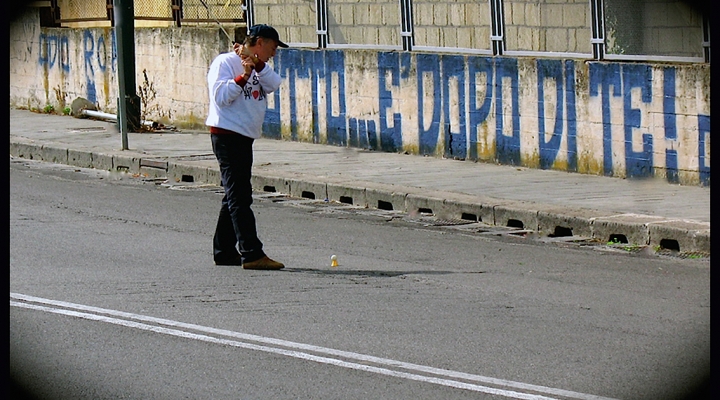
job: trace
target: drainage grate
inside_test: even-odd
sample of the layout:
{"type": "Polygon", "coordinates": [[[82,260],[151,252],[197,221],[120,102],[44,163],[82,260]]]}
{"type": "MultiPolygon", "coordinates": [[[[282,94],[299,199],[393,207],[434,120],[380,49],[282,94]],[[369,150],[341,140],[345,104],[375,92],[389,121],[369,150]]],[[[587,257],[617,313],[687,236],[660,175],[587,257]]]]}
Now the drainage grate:
{"type": "Polygon", "coordinates": [[[658,249],[655,253],[660,256],[685,259],[700,259],[705,260],[710,258],[710,254],[705,252],[698,251],[686,252],[681,252],[673,250],[667,249],[658,249]]]}
{"type": "Polygon", "coordinates": [[[71,132],[82,132],[86,133],[101,132],[105,132],[107,128],[103,127],[82,127],[80,128],[69,128],[67,129],[71,132]]]}
{"type": "Polygon", "coordinates": [[[198,155],[187,155],[183,156],[171,157],[173,160],[180,161],[199,161],[212,160],[216,160],[216,158],[214,154],[200,154],[198,155]]]}
{"type": "Polygon", "coordinates": [[[679,244],[677,240],[669,239],[662,239],[659,244],[660,248],[680,252],[680,248],[679,244]]]}
{"type": "Polygon", "coordinates": [[[524,225],[522,221],[515,219],[509,219],[507,222],[507,227],[517,228],[520,229],[524,229],[524,225]]]}
{"type": "Polygon", "coordinates": [[[554,232],[548,236],[551,237],[571,237],[573,236],[572,229],[570,228],[560,226],[556,226],[554,232]]]}
{"type": "Polygon", "coordinates": [[[408,222],[421,224],[425,226],[435,226],[439,227],[444,226],[450,226],[467,225],[475,223],[474,221],[465,220],[449,219],[441,219],[430,217],[406,217],[402,219],[408,222]]]}
{"type": "Polygon", "coordinates": [[[206,184],[193,184],[193,182],[183,182],[187,184],[173,184],[161,183],[160,186],[166,187],[171,190],[188,191],[198,191],[209,192],[224,193],[224,190],[216,185],[206,184]]]}
{"type": "Polygon", "coordinates": [[[380,200],[378,200],[377,204],[377,208],[381,210],[391,211],[393,210],[393,206],[392,203],[380,200]]]}
{"type": "MultiPolygon", "coordinates": [[[[521,220],[509,220],[506,226],[489,225],[482,222],[473,214],[463,214],[461,219],[442,219],[427,215],[418,215],[410,216],[404,212],[392,209],[392,203],[379,201],[378,208],[369,208],[349,204],[353,201],[347,197],[338,201],[329,201],[310,198],[310,192],[303,193],[304,198],[299,198],[276,192],[266,191],[253,191],[253,198],[308,210],[312,213],[327,214],[352,214],[364,216],[380,217],[386,221],[399,220],[424,226],[454,229],[461,232],[483,236],[495,236],[512,237],[566,246],[570,245],[627,254],[643,254],[685,259],[709,260],[710,254],[706,252],[694,251],[681,252],[677,243],[672,240],[665,240],[658,246],[653,249],[646,245],[630,244],[624,234],[612,234],[607,241],[596,238],[586,238],[573,235],[571,228],[557,226],[553,233],[545,237],[538,235],[534,230],[525,229],[521,220]]],[[[154,178],[156,183],[173,190],[190,190],[213,191],[223,195],[222,186],[188,182],[169,182],[163,178],[154,178]]],[[[274,190],[274,186],[264,188],[274,190]]],[[[420,209],[427,213],[428,209],[420,209]]]]}
{"type": "Polygon", "coordinates": [[[272,191],[267,191],[262,192],[253,192],[253,198],[261,200],[264,199],[270,200],[274,202],[278,202],[283,201],[289,199],[289,196],[279,193],[272,191]]]}

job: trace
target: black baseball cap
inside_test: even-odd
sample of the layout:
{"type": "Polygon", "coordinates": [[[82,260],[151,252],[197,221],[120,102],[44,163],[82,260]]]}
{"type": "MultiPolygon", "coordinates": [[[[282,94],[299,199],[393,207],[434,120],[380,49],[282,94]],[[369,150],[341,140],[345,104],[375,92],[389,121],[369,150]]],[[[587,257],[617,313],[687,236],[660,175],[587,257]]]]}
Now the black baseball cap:
{"type": "Polygon", "coordinates": [[[270,26],[265,24],[258,24],[249,28],[248,32],[248,36],[255,37],[259,37],[271,39],[277,42],[279,47],[288,48],[289,46],[281,41],[280,42],[279,35],[277,30],[270,26]]]}

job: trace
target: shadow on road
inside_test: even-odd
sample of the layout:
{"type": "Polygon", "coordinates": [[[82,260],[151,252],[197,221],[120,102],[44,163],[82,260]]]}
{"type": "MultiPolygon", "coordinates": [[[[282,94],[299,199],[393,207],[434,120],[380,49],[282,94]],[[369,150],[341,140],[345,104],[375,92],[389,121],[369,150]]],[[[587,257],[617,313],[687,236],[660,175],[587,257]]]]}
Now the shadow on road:
{"type": "Polygon", "coordinates": [[[375,277],[395,277],[405,275],[443,275],[461,273],[473,273],[475,274],[484,273],[484,271],[467,272],[447,271],[389,271],[367,270],[326,269],[298,268],[286,268],[281,271],[296,273],[305,273],[321,275],[339,275],[352,276],[375,277]]]}

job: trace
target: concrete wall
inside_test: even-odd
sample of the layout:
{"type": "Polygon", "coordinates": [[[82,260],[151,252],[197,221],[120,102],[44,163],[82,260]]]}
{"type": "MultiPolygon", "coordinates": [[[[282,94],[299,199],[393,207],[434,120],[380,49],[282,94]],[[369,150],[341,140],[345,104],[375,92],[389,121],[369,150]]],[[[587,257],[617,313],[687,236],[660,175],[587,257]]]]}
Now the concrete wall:
{"type": "MultiPolygon", "coordinates": [[[[607,51],[610,56],[646,55],[703,58],[702,15],[687,4],[677,0],[604,0],[605,26],[607,33],[607,51]]],[[[505,49],[509,52],[549,52],[592,55],[591,35],[592,14],[589,0],[502,0],[505,49]]],[[[414,45],[419,48],[449,51],[460,49],[479,53],[491,50],[491,9],[489,0],[412,0],[412,12],[414,45]]],[[[399,35],[401,22],[399,0],[327,0],[328,46],[356,45],[402,48],[402,41],[399,35]]],[[[275,26],[286,41],[300,46],[317,44],[315,0],[252,0],[256,23],[267,23],[275,26]]]]}
{"type": "Polygon", "coordinates": [[[255,1],[253,6],[254,14],[254,22],[257,24],[262,23],[271,25],[278,30],[280,36],[285,43],[290,43],[294,46],[303,45],[307,47],[316,46],[318,42],[316,30],[316,8],[314,0],[264,0],[259,2],[255,1]]]}
{"type": "MultiPolygon", "coordinates": [[[[36,10],[32,9],[11,24],[10,45],[10,106],[43,109],[48,103],[60,111],[78,97],[83,97],[96,104],[101,111],[116,113],[118,92],[116,44],[113,28],[88,28],[76,29],[39,27],[36,10]]],[[[136,80],[139,88],[146,89],[152,99],[143,110],[147,118],[186,127],[204,127],[204,120],[207,109],[207,90],[206,75],[209,64],[216,55],[231,48],[230,42],[218,28],[183,27],[179,28],[137,28],[135,46],[136,80]]]]}
{"type": "Polygon", "coordinates": [[[505,31],[506,49],[513,51],[541,51],[590,54],[591,50],[590,44],[591,36],[591,13],[588,0],[549,0],[545,1],[527,0],[504,0],[505,20],[505,31]]]}
{"type": "Polygon", "coordinates": [[[396,45],[400,43],[399,30],[399,6],[397,0],[330,0],[327,5],[328,23],[328,43],[337,44],[343,45],[348,44],[373,45],[396,45]]]}
{"type": "Polygon", "coordinates": [[[608,63],[565,60],[337,50],[314,51],[292,49],[283,51],[276,57],[275,67],[285,78],[285,85],[275,96],[266,123],[268,136],[280,138],[436,156],[622,177],[662,176],[673,182],[709,184],[709,90],[710,68],[706,65],[661,65],[608,63]]]}
{"type": "Polygon", "coordinates": [[[421,47],[440,47],[490,50],[490,38],[491,28],[489,2],[477,1],[467,1],[461,0],[453,2],[439,2],[435,0],[413,0],[413,21],[414,45],[421,47]]]}
{"type": "MultiPolygon", "coordinates": [[[[621,177],[661,177],[673,183],[710,185],[710,66],[706,64],[665,64],[598,62],[568,59],[555,59],[362,50],[318,49],[280,49],[272,64],[285,80],[280,89],[271,96],[264,130],[266,137],[416,154],[621,177]]],[[[64,29],[38,28],[37,15],[31,12],[11,25],[10,43],[11,107],[41,108],[52,103],[57,110],[77,97],[88,98],[106,112],[115,113],[117,90],[113,32],[110,28],[64,29]]],[[[206,70],[213,57],[230,46],[217,28],[143,28],[136,31],[136,64],[138,85],[144,85],[146,74],[157,95],[148,108],[153,110],[147,118],[184,127],[202,127],[207,107],[206,70]]]]}

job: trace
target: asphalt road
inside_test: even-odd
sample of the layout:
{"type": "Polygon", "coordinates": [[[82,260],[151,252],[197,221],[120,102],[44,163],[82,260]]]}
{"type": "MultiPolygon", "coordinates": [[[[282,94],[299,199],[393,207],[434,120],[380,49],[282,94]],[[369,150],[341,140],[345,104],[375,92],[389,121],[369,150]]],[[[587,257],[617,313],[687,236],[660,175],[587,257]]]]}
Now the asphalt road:
{"type": "Polygon", "coordinates": [[[336,399],[490,399],[523,398],[600,399],[685,399],[708,377],[710,361],[710,268],[708,259],[693,260],[608,250],[600,246],[572,246],[506,234],[479,234],[429,222],[428,218],[258,193],[254,207],[267,253],[288,266],[284,271],[267,272],[212,265],[211,240],[221,196],[216,188],[147,180],[137,177],[10,158],[10,374],[20,387],[37,398],[271,399],[299,398],[336,399]],[[340,266],[330,267],[330,255],[337,254],[340,266]]]}

